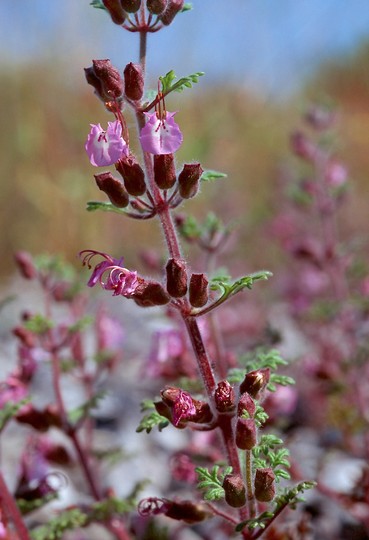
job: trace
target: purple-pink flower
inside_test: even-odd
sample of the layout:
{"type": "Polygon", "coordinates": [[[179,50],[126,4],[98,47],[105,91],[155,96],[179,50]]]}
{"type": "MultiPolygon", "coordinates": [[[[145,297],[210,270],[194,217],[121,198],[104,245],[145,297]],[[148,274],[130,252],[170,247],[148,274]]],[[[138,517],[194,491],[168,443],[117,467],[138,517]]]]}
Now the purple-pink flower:
{"type": "Polygon", "coordinates": [[[85,144],[85,148],[91,163],[93,165],[98,167],[111,165],[115,163],[124,156],[128,156],[129,152],[128,146],[122,136],[122,127],[120,122],[117,120],[113,122],[108,122],[108,127],[106,131],[103,130],[100,124],[91,124],[91,129],[85,144]]]}
{"type": "Polygon", "coordinates": [[[191,418],[195,416],[197,411],[191,396],[188,392],[180,390],[177,398],[173,406],[172,411],[172,415],[173,425],[176,426],[183,420],[191,420],[191,418]]]}
{"type": "Polygon", "coordinates": [[[89,280],[87,285],[91,287],[95,286],[98,281],[104,290],[112,290],[114,296],[122,295],[123,296],[129,298],[133,296],[139,284],[139,280],[135,271],[131,271],[121,266],[123,262],[123,258],[118,260],[104,253],[92,250],[85,250],[80,252],[80,254],[83,258],[83,265],[86,265],[90,268],[92,268],[90,262],[95,255],[100,255],[104,260],[96,265],[89,280]],[[105,274],[107,277],[106,281],[102,281],[105,274]]]}
{"type": "Polygon", "coordinates": [[[163,111],[162,113],[157,112],[151,113],[145,113],[147,120],[146,124],[142,129],[139,137],[143,150],[156,155],[169,154],[176,152],[182,144],[183,138],[182,134],[178,125],[174,120],[174,115],[177,113],[171,113],[167,111],[163,111]]]}

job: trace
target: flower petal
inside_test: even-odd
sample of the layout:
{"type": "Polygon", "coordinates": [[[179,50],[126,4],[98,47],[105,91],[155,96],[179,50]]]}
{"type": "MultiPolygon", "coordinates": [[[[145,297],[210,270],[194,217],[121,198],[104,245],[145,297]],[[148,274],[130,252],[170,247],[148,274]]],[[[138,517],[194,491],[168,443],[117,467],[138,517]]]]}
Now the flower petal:
{"type": "Polygon", "coordinates": [[[178,125],[173,118],[176,113],[166,112],[166,116],[161,121],[158,117],[156,113],[145,113],[148,118],[148,120],[142,129],[139,138],[144,151],[157,155],[174,153],[182,145],[183,138],[182,134],[178,125]]]}
{"type": "Polygon", "coordinates": [[[91,129],[85,144],[85,148],[90,160],[91,164],[95,166],[106,166],[114,164],[122,157],[128,155],[128,146],[122,137],[122,126],[118,120],[114,122],[108,122],[108,128],[105,132],[99,123],[98,125],[91,124],[91,129]]]}

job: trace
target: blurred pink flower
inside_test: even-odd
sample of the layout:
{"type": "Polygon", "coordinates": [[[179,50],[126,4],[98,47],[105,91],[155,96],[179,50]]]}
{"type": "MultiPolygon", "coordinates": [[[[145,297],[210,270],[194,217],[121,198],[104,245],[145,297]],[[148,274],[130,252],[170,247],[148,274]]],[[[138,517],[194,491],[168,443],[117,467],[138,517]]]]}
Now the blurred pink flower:
{"type": "Polygon", "coordinates": [[[124,156],[128,156],[129,152],[128,146],[122,136],[122,127],[120,122],[117,120],[113,122],[108,122],[108,127],[106,131],[103,130],[100,124],[91,124],[91,129],[85,144],[85,148],[92,165],[97,166],[107,166],[115,163],[124,156]]]}
{"type": "Polygon", "coordinates": [[[176,113],[172,113],[165,111],[161,115],[157,112],[151,113],[145,113],[148,120],[142,129],[139,137],[143,150],[156,155],[175,153],[181,145],[183,140],[183,137],[179,127],[173,118],[176,113]]]}

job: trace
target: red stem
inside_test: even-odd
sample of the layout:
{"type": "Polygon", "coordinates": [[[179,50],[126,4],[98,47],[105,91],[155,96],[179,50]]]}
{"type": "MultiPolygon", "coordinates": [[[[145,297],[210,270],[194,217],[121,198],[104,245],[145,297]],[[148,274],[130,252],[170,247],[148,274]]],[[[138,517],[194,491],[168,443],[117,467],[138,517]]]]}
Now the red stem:
{"type": "Polygon", "coordinates": [[[1,470],[0,471],[0,509],[4,509],[6,513],[8,518],[10,518],[18,534],[19,540],[31,540],[28,530],[24,522],[20,511],[12,495],[9,491],[1,470]]]}

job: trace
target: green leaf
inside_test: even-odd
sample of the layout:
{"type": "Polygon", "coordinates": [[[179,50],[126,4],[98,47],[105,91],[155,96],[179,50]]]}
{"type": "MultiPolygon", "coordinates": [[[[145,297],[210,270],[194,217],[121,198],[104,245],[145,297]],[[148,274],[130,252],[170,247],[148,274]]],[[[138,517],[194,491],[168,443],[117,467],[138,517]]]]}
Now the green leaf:
{"type": "Polygon", "coordinates": [[[78,407],[68,412],[68,418],[71,424],[76,424],[80,422],[86,418],[89,414],[91,410],[97,408],[100,402],[107,394],[107,390],[103,390],[98,392],[90,399],[78,407]]]}
{"type": "Polygon", "coordinates": [[[106,8],[103,3],[102,0],[92,0],[90,3],[91,6],[98,9],[106,10],[106,8]]]}
{"type": "MultiPolygon", "coordinates": [[[[149,414],[143,416],[138,426],[135,431],[138,433],[145,431],[149,434],[154,427],[158,427],[159,431],[161,431],[169,425],[169,421],[164,417],[159,414],[155,409],[149,414]]],[[[146,400],[141,403],[141,410],[144,411],[150,410],[155,408],[154,404],[151,400],[146,400]]]]}
{"type": "Polygon", "coordinates": [[[270,380],[267,386],[267,389],[272,392],[276,392],[276,385],[286,386],[295,384],[295,380],[291,377],[285,375],[281,375],[273,373],[270,376],[270,380]]]}
{"type": "Polygon", "coordinates": [[[18,412],[25,404],[29,403],[30,398],[26,398],[18,402],[14,402],[10,401],[5,403],[3,407],[0,411],[0,433],[4,429],[6,425],[18,412]]]}
{"type": "Polygon", "coordinates": [[[36,334],[44,334],[54,326],[53,322],[40,314],[36,314],[29,319],[24,323],[25,328],[36,334]]]}
{"type": "Polygon", "coordinates": [[[222,178],[226,178],[227,176],[227,174],[213,170],[204,170],[200,178],[201,181],[211,181],[216,180],[222,178]]]}
{"type": "Polygon", "coordinates": [[[198,82],[199,77],[203,76],[205,72],[197,72],[181,78],[176,82],[174,82],[177,77],[173,69],[164,76],[160,76],[159,79],[162,85],[162,92],[164,96],[174,91],[178,92],[182,92],[186,88],[191,88],[194,84],[198,82]]]}
{"type": "Polygon", "coordinates": [[[187,1],[183,6],[181,12],[182,13],[184,13],[185,12],[193,9],[193,5],[191,3],[187,3],[187,1]]]}
{"type": "Polygon", "coordinates": [[[21,498],[17,498],[16,501],[17,505],[21,511],[22,515],[25,515],[36,510],[49,503],[49,502],[58,498],[58,492],[53,492],[47,494],[41,498],[30,500],[26,500],[21,498]]]}
{"type": "Polygon", "coordinates": [[[62,538],[64,532],[85,526],[87,522],[87,515],[77,508],[68,510],[56,517],[51,519],[46,525],[43,525],[31,531],[30,535],[33,540],[57,540],[62,538]]]}
{"type": "Polygon", "coordinates": [[[268,522],[275,515],[271,512],[266,511],[261,514],[255,518],[246,520],[238,524],[235,529],[236,532],[240,532],[247,526],[249,530],[253,530],[257,528],[264,529],[265,529],[267,521],[268,522]]]}
{"type": "Polygon", "coordinates": [[[88,201],[86,210],[90,212],[94,211],[99,210],[107,212],[112,212],[120,214],[124,214],[126,213],[124,209],[118,208],[111,203],[110,202],[88,201]]]}
{"type": "Polygon", "coordinates": [[[198,467],[194,469],[197,473],[199,482],[197,488],[205,491],[204,496],[204,500],[218,500],[224,498],[224,490],[222,485],[223,483],[224,477],[232,472],[232,467],[226,467],[223,472],[219,472],[220,466],[216,464],[210,472],[207,468],[198,467]]]}

